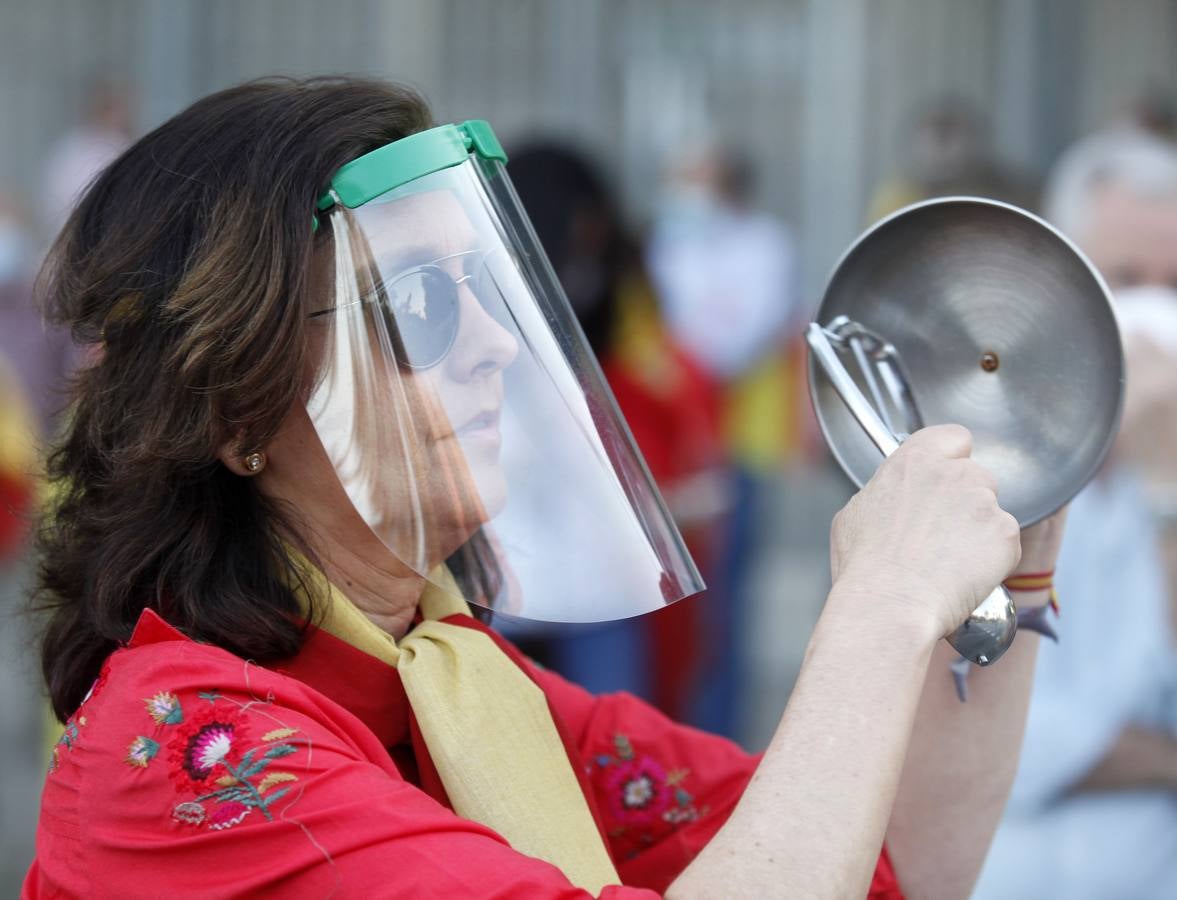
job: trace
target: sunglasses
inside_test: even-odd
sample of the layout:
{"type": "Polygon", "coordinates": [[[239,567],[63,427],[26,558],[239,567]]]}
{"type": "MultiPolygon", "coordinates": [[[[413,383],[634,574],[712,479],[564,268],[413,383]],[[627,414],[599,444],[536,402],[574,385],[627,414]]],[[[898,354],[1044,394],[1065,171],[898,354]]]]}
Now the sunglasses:
{"type": "Polygon", "coordinates": [[[452,254],[404,270],[356,303],[320,310],[309,314],[312,319],[365,303],[371,304],[379,310],[393,339],[393,351],[399,365],[415,370],[430,369],[442,362],[452,348],[457,336],[460,319],[460,287],[467,283],[483,308],[502,326],[508,317],[501,294],[488,268],[488,260],[495,251],[479,249],[452,254]],[[464,274],[456,276],[438,264],[457,259],[463,261],[464,274]]]}

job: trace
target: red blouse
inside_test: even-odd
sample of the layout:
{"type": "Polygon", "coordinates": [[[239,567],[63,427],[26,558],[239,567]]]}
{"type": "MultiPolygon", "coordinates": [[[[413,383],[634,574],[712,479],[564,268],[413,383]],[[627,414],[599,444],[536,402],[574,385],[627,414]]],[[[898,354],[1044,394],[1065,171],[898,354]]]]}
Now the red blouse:
{"type": "MultiPolygon", "coordinates": [[[[396,670],[321,631],[312,633],[298,657],[284,666],[260,667],[215,647],[193,642],[150,611],[144,612],[128,646],[113,653],[54,749],[43,794],[35,860],[24,883],[24,897],[282,896],[287,897],[588,897],[555,867],[514,851],[499,834],[453,813],[421,740],[396,670]]],[[[656,898],[727,819],[757,761],[726,740],[678,725],[627,694],[597,697],[533,666],[493,635],[544,690],[625,886],[607,887],[601,898],[656,898]]],[[[884,852],[869,897],[894,900],[902,896],[884,852]]]]}

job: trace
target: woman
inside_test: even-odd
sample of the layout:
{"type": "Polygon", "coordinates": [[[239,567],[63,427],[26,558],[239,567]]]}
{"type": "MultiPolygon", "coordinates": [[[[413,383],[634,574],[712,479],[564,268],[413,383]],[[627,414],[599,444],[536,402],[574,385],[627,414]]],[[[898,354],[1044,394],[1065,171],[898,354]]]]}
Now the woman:
{"type": "MultiPolygon", "coordinates": [[[[976,682],[969,706],[961,709],[935,660],[952,657],[940,642],[1019,561],[1017,524],[997,506],[992,479],[971,460],[965,431],[946,425],[915,434],[837,518],[833,530],[834,585],[782,726],[759,760],[720,739],[678,727],[626,695],[595,698],[533,666],[471,616],[467,604],[540,619],[607,620],[658,608],[700,586],[503,176],[501,149],[482,123],[431,129],[425,105],[407,90],[352,79],[253,83],[203,99],[131,147],[95,182],[60,237],[45,283],[49,312],[102,352],[77,376],[71,422],[50,463],[61,493],[42,534],[42,593],[51,610],[42,663],[64,734],[53,754],[26,895],[538,896],[542,897],[901,896],[890,861],[909,896],[967,896],[1012,776],[1036,642],[1026,639],[976,682]],[[559,533],[591,538],[531,555],[527,536],[559,533]],[[534,584],[562,586],[537,597],[534,584]]],[[[1023,536],[1021,567],[1050,569],[1061,529],[1056,521],[1023,536]]]]}

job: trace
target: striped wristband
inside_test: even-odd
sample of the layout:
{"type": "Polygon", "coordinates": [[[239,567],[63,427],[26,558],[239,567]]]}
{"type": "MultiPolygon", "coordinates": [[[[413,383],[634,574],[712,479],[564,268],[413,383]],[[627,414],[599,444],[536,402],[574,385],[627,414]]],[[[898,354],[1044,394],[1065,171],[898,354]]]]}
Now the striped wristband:
{"type": "Polygon", "coordinates": [[[1049,604],[1056,616],[1060,613],[1057,592],[1054,587],[1054,570],[1045,572],[1021,574],[1009,577],[1004,583],[1005,587],[1011,592],[1018,593],[1025,593],[1043,591],[1049,591],[1049,604]]]}

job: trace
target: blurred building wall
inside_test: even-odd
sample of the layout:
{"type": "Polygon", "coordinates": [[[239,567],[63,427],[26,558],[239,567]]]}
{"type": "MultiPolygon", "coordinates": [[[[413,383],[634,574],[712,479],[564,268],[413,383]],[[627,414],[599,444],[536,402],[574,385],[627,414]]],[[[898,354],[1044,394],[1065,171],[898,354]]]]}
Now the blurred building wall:
{"type": "Polygon", "coordinates": [[[1104,121],[1119,101],[1146,83],[1177,84],[1177,0],[726,0],[495,0],[334,0],[0,0],[0,185],[16,185],[34,203],[46,147],[75,120],[85,79],[100,71],[123,75],[138,91],[141,128],[148,128],[202,94],[250,77],[271,73],[362,72],[407,80],[425,90],[443,120],[485,115],[508,138],[535,130],[563,133],[598,151],[623,185],[631,213],[638,221],[648,215],[657,194],[659,169],[667,157],[711,135],[746,144],[760,165],[766,203],[800,227],[806,293],[815,296],[836,256],[861,227],[870,187],[897,165],[903,126],[920,100],[950,91],[989,111],[1001,155],[1040,171],[1073,136],[1104,121]]]}

